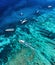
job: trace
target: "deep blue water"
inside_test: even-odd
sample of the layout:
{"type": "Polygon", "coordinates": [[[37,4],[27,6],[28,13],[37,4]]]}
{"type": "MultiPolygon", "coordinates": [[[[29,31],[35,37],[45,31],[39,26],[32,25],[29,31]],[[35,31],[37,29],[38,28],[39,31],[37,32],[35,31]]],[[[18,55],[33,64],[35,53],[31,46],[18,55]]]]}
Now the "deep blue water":
{"type": "MultiPolygon", "coordinates": [[[[12,16],[11,16],[13,12],[15,13],[16,11],[22,11],[23,10],[24,12],[26,12],[26,13],[23,13],[26,14],[27,13],[25,9],[23,10],[23,8],[29,8],[28,10],[30,10],[32,6],[32,8],[36,8],[37,10],[38,8],[42,8],[43,9],[47,8],[48,5],[52,5],[54,7],[55,6],[55,0],[42,0],[40,1],[40,0],[0,0],[0,29],[6,25],[7,26],[9,24],[14,22],[11,22],[12,16]],[[8,17],[7,19],[6,17],[8,17]],[[5,21],[4,19],[6,19],[5,21]],[[8,20],[8,22],[6,22],[8,20]],[[9,16],[10,16],[10,17],[9,16]]],[[[27,12],[30,14],[33,11],[31,10],[31,12],[30,11],[27,12]]],[[[14,14],[14,17],[15,17],[15,14],[14,14]]],[[[19,14],[18,17],[19,17],[19,14]]],[[[26,17],[27,15],[26,16],[24,15],[26,17]]],[[[15,18],[16,19],[16,18],[15,18]]]]}

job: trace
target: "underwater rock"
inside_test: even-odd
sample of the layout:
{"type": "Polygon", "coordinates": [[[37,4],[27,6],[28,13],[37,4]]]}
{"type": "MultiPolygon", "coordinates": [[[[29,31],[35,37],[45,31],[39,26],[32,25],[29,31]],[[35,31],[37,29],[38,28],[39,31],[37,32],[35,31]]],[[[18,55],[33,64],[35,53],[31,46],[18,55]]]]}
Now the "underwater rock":
{"type": "Polygon", "coordinates": [[[55,37],[55,33],[53,33],[49,35],[49,38],[54,39],[55,37]]]}
{"type": "Polygon", "coordinates": [[[26,27],[22,27],[22,29],[21,27],[22,31],[27,32],[25,33],[30,34],[30,32],[28,28],[26,27]]]}
{"type": "Polygon", "coordinates": [[[10,54],[12,47],[11,49],[10,45],[6,45],[2,51],[1,52],[0,54],[0,58],[5,64],[8,60],[8,55],[10,54]]]}
{"type": "Polygon", "coordinates": [[[0,65],[2,65],[2,62],[0,60],[0,65]]]}
{"type": "Polygon", "coordinates": [[[20,15],[21,16],[25,15],[21,12],[20,15]]]}
{"type": "Polygon", "coordinates": [[[33,18],[29,20],[33,21],[38,22],[38,19],[35,17],[34,16],[33,18]]]}
{"type": "Polygon", "coordinates": [[[40,30],[41,33],[40,34],[48,38],[53,39],[55,38],[55,33],[53,33],[47,30],[40,30]]]}

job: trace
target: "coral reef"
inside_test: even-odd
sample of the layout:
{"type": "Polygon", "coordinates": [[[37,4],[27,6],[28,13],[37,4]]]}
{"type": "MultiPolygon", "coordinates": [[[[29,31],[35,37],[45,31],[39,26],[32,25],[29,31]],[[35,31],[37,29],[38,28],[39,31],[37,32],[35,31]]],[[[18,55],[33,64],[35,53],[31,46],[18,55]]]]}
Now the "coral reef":
{"type": "Polygon", "coordinates": [[[45,13],[37,17],[37,16],[33,14],[31,18],[29,18],[31,19],[27,18],[27,22],[22,24],[22,21],[19,26],[19,24],[17,24],[16,29],[13,33],[14,34],[7,37],[5,35],[1,35],[0,38],[0,58],[1,62],[0,63],[5,63],[5,65],[55,65],[55,21],[54,23],[55,19],[55,9],[53,9],[53,10],[47,13],[45,13]],[[23,43],[25,44],[21,44],[20,45],[19,40],[24,40],[23,43]],[[3,56],[1,55],[4,54],[3,56]],[[25,43],[24,42],[25,41],[25,43]]]}

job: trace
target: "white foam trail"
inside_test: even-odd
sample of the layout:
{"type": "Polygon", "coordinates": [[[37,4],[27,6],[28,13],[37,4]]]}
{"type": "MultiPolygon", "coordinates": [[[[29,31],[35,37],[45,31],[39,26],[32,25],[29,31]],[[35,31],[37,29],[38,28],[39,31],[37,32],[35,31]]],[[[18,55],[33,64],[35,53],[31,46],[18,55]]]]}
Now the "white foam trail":
{"type": "Polygon", "coordinates": [[[19,40],[19,44],[20,42],[21,44],[26,46],[27,47],[32,48],[30,49],[35,50],[32,46],[28,45],[30,44],[28,43],[23,40],[19,40]]]}
{"type": "Polygon", "coordinates": [[[34,48],[27,43],[25,43],[25,45],[33,50],[36,50],[34,48]]]}

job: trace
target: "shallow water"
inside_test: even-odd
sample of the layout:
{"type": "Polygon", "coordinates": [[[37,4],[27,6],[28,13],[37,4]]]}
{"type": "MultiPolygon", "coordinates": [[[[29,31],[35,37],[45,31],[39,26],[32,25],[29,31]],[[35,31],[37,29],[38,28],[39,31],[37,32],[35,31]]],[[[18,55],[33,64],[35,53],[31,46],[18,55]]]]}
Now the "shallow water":
{"type": "Polygon", "coordinates": [[[42,0],[40,3],[40,0],[18,0],[20,1],[16,0],[12,1],[8,0],[0,0],[0,14],[1,12],[0,17],[0,65],[55,65],[55,0],[45,0],[47,1],[42,0]],[[21,41],[22,43],[19,42],[19,40],[23,40],[21,41]]]}

